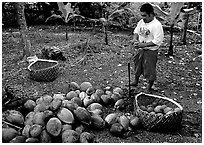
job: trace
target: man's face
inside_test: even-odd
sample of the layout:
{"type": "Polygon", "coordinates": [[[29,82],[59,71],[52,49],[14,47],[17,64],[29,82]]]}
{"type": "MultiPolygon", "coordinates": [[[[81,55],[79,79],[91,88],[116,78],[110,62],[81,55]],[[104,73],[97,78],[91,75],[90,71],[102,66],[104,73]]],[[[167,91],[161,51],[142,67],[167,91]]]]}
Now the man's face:
{"type": "Polygon", "coordinates": [[[154,18],[153,14],[148,15],[146,12],[140,12],[141,15],[143,20],[144,20],[145,23],[148,23],[153,20],[153,16],[154,18]]]}

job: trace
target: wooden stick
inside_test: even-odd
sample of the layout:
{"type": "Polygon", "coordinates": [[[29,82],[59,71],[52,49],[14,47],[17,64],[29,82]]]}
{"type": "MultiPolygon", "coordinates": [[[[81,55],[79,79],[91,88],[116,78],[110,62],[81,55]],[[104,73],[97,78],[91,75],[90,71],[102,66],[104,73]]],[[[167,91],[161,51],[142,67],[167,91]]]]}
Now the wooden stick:
{"type": "Polygon", "coordinates": [[[5,123],[10,126],[14,127],[18,129],[23,129],[21,127],[14,125],[4,120],[1,121],[4,123],[5,123]]]}
{"type": "Polygon", "coordinates": [[[128,72],[129,84],[128,82],[129,90],[129,94],[128,94],[130,99],[131,95],[130,94],[130,63],[128,63],[128,72]]]}

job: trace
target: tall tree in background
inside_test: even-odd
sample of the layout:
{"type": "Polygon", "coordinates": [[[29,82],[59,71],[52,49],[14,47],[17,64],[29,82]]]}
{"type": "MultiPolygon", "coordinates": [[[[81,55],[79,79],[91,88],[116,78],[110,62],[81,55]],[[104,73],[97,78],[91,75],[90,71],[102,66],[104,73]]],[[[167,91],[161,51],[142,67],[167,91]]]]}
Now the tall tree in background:
{"type": "Polygon", "coordinates": [[[182,10],[183,12],[182,11],[183,15],[183,23],[181,27],[182,29],[181,41],[185,46],[186,44],[186,35],[188,26],[189,16],[195,13],[198,13],[198,20],[197,29],[199,24],[199,18],[200,20],[199,15],[201,10],[200,5],[202,3],[199,3],[189,2],[187,6],[187,8],[182,10]]]}
{"type": "Polygon", "coordinates": [[[23,2],[14,2],[14,5],[17,15],[19,27],[21,37],[21,41],[19,47],[22,48],[23,48],[23,54],[20,58],[21,60],[25,57],[31,56],[32,54],[31,47],[30,38],[29,40],[27,25],[25,17],[24,9],[25,3],[23,2]]]}
{"type": "Polygon", "coordinates": [[[168,53],[167,55],[169,56],[173,56],[173,34],[174,26],[177,20],[178,16],[180,12],[180,10],[184,4],[183,2],[175,2],[171,4],[171,8],[170,12],[169,16],[170,14],[170,29],[171,27],[170,31],[171,35],[170,36],[170,44],[169,48],[168,53]]]}
{"type": "MultiPolygon", "coordinates": [[[[186,37],[188,22],[189,18],[189,14],[187,13],[185,14],[186,20],[185,18],[183,29],[182,30],[181,41],[185,46],[186,44],[186,37]]],[[[188,8],[190,8],[190,3],[188,3],[188,8]]]]}

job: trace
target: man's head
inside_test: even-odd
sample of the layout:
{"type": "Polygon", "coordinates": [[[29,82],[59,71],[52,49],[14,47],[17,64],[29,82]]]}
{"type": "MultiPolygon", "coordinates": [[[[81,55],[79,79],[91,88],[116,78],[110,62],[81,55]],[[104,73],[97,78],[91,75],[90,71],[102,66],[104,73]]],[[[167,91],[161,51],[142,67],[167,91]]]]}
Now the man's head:
{"type": "Polygon", "coordinates": [[[150,22],[154,19],[154,14],[155,16],[153,6],[151,4],[147,3],[146,3],[142,5],[140,9],[141,14],[142,18],[143,19],[145,23],[149,23],[150,22]]]}

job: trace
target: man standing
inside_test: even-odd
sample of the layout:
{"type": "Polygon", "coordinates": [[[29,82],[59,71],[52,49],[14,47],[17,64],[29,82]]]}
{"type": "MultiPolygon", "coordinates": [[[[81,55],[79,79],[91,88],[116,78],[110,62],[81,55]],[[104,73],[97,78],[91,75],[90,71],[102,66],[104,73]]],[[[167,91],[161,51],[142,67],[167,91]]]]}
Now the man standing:
{"type": "Polygon", "coordinates": [[[156,65],[158,54],[158,49],[162,42],[164,38],[164,35],[162,25],[155,17],[154,10],[151,4],[147,3],[146,3],[141,6],[140,11],[142,18],[138,23],[137,26],[134,31],[133,42],[132,41],[134,48],[138,49],[137,50],[137,53],[134,58],[135,70],[135,81],[129,85],[136,87],[138,84],[139,78],[142,73],[145,79],[147,79],[149,84],[148,88],[148,92],[152,92],[154,90],[152,87],[156,78],[156,65]]]}

